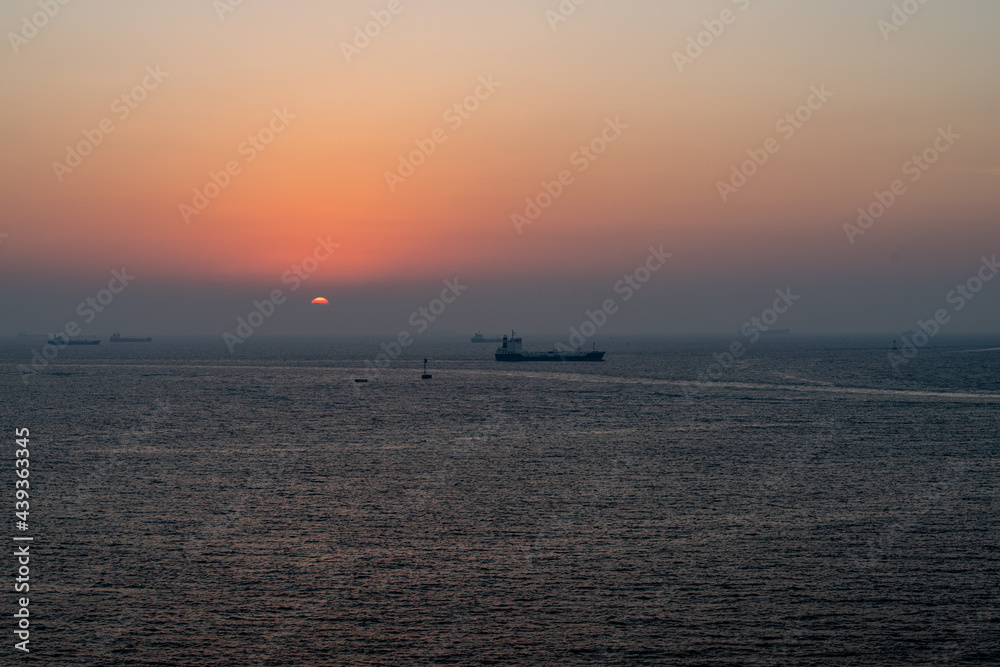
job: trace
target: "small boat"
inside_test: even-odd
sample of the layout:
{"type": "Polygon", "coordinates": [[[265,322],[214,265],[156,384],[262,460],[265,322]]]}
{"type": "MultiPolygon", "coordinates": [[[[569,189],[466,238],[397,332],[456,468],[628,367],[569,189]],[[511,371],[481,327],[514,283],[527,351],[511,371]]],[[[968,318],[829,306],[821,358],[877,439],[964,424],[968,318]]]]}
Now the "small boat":
{"type": "Polygon", "coordinates": [[[603,361],[605,351],[596,351],[596,344],[592,352],[574,351],[567,351],[554,349],[548,352],[522,352],[522,339],[512,332],[511,337],[503,336],[501,347],[496,350],[495,357],[496,361],[507,362],[554,361],[579,362],[592,362],[603,361]]]}
{"type": "Polygon", "coordinates": [[[368,381],[368,379],[364,378],[356,378],[354,381],[357,383],[367,383],[368,381]]]}
{"type": "Polygon", "coordinates": [[[423,364],[424,364],[423,369],[424,371],[421,377],[421,379],[427,380],[432,378],[432,375],[427,373],[427,363],[428,361],[425,357],[423,364]]]}

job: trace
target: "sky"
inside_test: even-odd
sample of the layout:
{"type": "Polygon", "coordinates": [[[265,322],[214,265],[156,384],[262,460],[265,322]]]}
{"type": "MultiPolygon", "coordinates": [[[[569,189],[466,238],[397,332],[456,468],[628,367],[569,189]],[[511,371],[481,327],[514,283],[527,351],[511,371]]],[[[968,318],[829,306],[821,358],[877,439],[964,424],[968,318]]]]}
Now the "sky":
{"type": "Polygon", "coordinates": [[[390,333],[412,329],[411,316],[458,284],[430,331],[566,331],[612,299],[615,307],[601,333],[730,333],[771,306],[779,289],[798,297],[775,326],[803,333],[901,332],[945,309],[951,333],[999,331],[1000,280],[981,282],[1000,247],[997,222],[1000,209],[1000,40],[1000,5],[994,1],[772,0],[510,0],[500,3],[443,1],[172,0],[168,2],[9,0],[0,5],[3,149],[0,160],[0,335],[54,331],[75,320],[86,334],[223,334],[279,290],[281,299],[260,329],[273,334],[390,333]],[[87,298],[107,300],[91,316],[87,298]]]}

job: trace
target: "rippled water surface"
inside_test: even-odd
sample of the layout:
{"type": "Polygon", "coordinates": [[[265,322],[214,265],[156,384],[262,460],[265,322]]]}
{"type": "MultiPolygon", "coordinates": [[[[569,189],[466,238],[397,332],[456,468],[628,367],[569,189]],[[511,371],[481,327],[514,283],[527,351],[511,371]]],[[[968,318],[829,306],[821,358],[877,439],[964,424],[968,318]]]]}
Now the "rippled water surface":
{"type": "Polygon", "coordinates": [[[692,383],[728,347],[729,339],[626,339],[608,340],[605,364],[497,364],[490,345],[472,345],[465,338],[426,337],[385,370],[365,371],[364,359],[378,354],[380,339],[250,339],[234,358],[217,339],[159,339],[150,344],[67,348],[35,375],[19,376],[45,340],[9,339],[0,343],[5,371],[0,382],[6,426],[32,429],[32,660],[51,665],[246,665],[593,664],[832,665],[995,664],[1000,653],[1000,594],[997,438],[1000,397],[1000,353],[996,339],[950,339],[893,370],[884,339],[764,339],[708,384],[692,383]],[[419,379],[424,356],[434,379],[419,379]]]}

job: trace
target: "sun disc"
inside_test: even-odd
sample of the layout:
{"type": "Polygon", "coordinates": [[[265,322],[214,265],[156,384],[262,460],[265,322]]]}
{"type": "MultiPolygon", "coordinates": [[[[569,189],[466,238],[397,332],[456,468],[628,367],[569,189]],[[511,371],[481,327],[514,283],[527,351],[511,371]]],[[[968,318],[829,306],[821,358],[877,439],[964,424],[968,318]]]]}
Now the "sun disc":
{"type": "Polygon", "coordinates": [[[324,304],[324,305],[329,303],[328,299],[327,299],[323,297],[317,297],[313,299],[311,303],[316,304],[324,304]]]}

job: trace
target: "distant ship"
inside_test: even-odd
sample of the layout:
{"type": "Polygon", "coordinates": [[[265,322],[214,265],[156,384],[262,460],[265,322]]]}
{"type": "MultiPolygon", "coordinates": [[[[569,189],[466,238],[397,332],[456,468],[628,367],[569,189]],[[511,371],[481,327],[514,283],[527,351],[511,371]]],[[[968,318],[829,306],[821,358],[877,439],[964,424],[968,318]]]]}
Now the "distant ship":
{"type": "Polygon", "coordinates": [[[47,340],[47,344],[52,345],[96,345],[100,343],[100,339],[78,338],[68,338],[56,336],[47,340]]]}
{"type": "Polygon", "coordinates": [[[522,339],[512,332],[511,337],[503,336],[501,347],[496,350],[495,357],[496,361],[506,362],[555,361],[579,362],[586,361],[603,361],[604,351],[579,352],[553,350],[546,352],[522,352],[522,339]]]}
{"type": "Polygon", "coordinates": [[[152,337],[139,338],[141,337],[122,337],[118,332],[114,332],[110,338],[110,342],[115,343],[147,343],[152,341],[152,337]]]}
{"type": "Polygon", "coordinates": [[[503,340],[500,338],[487,338],[482,335],[481,331],[477,331],[471,339],[471,343],[498,343],[503,340]]]}

